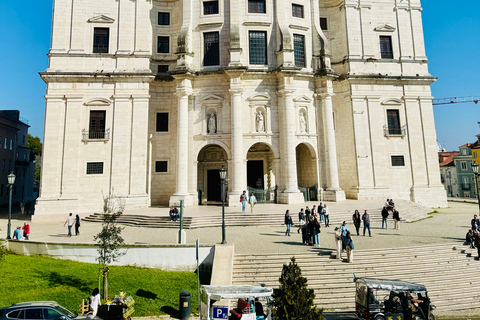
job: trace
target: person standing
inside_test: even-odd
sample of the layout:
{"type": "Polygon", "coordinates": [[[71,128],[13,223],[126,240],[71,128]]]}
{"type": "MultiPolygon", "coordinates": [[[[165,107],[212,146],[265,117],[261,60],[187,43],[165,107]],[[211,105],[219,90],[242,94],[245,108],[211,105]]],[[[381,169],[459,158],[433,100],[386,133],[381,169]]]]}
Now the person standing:
{"type": "Polygon", "coordinates": [[[392,217],[393,215],[394,225],[394,229],[399,230],[399,224],[400,220],[399,213],[395,208],[393,211],[392,217]]]}
{"type": "Polygon", "coordinates": [[[319,246],[320,244],[320,239],[321,227],[319,222],[317,218],[318,217],[314,217],[313,223],[314,225],[314,242],[315,246],[319,246]]]}
{"type": "Polygon", "coordinates": [[[385,229],[388,229],[387,220],[387,219],[389,215],[387,208],[384,207],[382,210],[381,214],[382,216],[382,229],[384,229],[384,225],[385,225],[385,229]]]}
{"type": "Polygon", "coordinates": [[[364,225],[363,236],[365,236],[365,232],[367,228],[368,229],[369,235],[371,238],[370,222],[370,218],[368,213],[367,210],[365,210],[363,216],[362,214],[362,218],[364,225]]]}
{"type": "Polygon", "coordinates": [[[24,211],[25,207],[25,203],[23,199],[22,200],[20,204],[20,208],[22,216],[23,215],[25,210],[24,211]]]}
{"type": "Polygon", "coordinates": [[[480,260],[480,235],[477,231],[477,233],[475,233],[474,238],[474,243],[476,248],[477,248],[478,257],[480,260]]]}
{"type": "Polygon", "coordinates": [[[90,307],[92,311],[92,315],[95,316],[96,316],[98,311],[98,307],[101,305],[100,298],[99,289],[97,288],[95,288],[92,293],[91,297],[90,298],[91,304],[90,302],[90,307]]]}
{"type": "Polygon", "coordinates": [[[360,215],[358,210],[355,210],[355,211],[352,217],[353,223],[356,229],[357,235],[358,237],[359,235],[359,231],[361,224],[361,215],[360,215]]]}
{"type": "Polygon", "coordinates": [[[477,229],[480,227],[480,220],[478,219],[476,214],[475,214],[473,219],[471,221],[471,226],[474,233],[476,233],[480,230],[477,229]]]}
{"type": "Polygon", "coordinates": [[[69,216],[66,221],[65,220],[64,226],[68,224],[68,237],[71,237],[72,235],[71,230],[74,223],[74,219],[72,215],[72,213],[70,213],[69,216]]]}
{"type": "Polygon", "coordinates": [[[325,223],[325,227],[329,227],[329,213],[330,215],[329,209],[326,204],[325,204],[323,208],[325,223]]]}
{"type": "Polygon", "coordinates": [[[299,213],[298,212],[299,226],[297,230],[297,233],[300,233],[301,227],[301,222],[305,215],[304,214],[304,210],[302,207],[299,213]]]}
{"type": "Polygon", "coordinates": [[[341,259],[342,244],[341,241],[341,230],[337,227],[335,227],[334,231],[335,231],[334,235],[335,239],[336,249],[336,257],[337,259],[341,259]]]}
{"type": "Polygon", "coordinates": [[[251,213],[255,212],[254,211],[254,207],[257,202],[256,198],[253,192],[252,192],[249,199],[249,203],[251,207],[251,213]]]}
{"type": "Polygon", "coordinates": [[[346,244],[345,244],[347,232],[349,232],[349,227],[347,225],[346,221],[343,221],[342,225],[340,227],[341,232],[342,248],[344,250],[346,250],[346,244]]]}
{"type": "Polygon", "coordinates": [[[240,197],[240,201],[242,204],[242,212],[245,213],[246,207],[246,205],[248,201],[247,195],[245,189],[240,197]]]}
{"type": "Polygon", "coordinates": [[[289,210],[286,210],[284,221],[287,228],[285,233],[286,237],[287,235],[290,236],[290,232],[292,224],[293,224],[291,216],[289,212],[289,210]]]}
{"type": "Polygon", "coordinates": [[[314,204],[311,211],[311,215],[314,217],[317,217],[318,218],[317,214],[316,207],[314,204]]]}
{"type": "Polygon", "coordinates": [[[324,213],[323,209],[324,209],[322,202],[321,201],[318,207],[319,221],[320,222],[324,221],[324,213]]]}
{"type": "Polygon", "coordinates": [[[300,226],[302,234],[302,243],[304,244],[308,244],[307,241],[307,226],[306,219],[304,216],[300,222],[300,226]]]}
{"type": "Polygon", "coordinates": [[[353,252],[352,250],[354,249],[353,238],[352,240],[350,231],[347,231],[346,235],[344,238],[344,243],[346,248],[347,256],[347,261],[348,263],[352,263],[353,261],[353,252]]]}
{"type": "Polygon", "coordinates": [[[80,233],[79,234],[80,222],[80,218],[78,214],[77,214],[75,218],[75,233],[77,237],[80,233]]]}
{"type": "Polygon", "coordinates": [[[23,228],[22,226],[23,233],[23,237],[26,239],[24,240],[29,240],[30,228],[29,224],[26,222],[25,221],[23,228]]]}

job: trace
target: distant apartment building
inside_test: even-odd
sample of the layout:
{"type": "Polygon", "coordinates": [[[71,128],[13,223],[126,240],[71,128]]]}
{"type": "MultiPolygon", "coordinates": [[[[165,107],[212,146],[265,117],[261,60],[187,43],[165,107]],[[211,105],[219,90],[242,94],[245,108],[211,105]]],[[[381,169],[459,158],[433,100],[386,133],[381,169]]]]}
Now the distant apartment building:
{"type": "Polygon", "coordinates": [[[438,152],[439,158],[439,162],[441,178],[441,181],[445,188],[448,197],[454,197],[458,196],[458,192],[459,188],[458,184],[457,175],[454,158],[461,153],[458,151],[453,151],[445,152],[438,152]]]}
{"type": "Polygon", "coordinates": [[[17,110],[0,110],[0,206],[8,204],[9,200],[7,176],[12,172],[16,175],[13,191],[12,199],[13,203],[19,203],[22,201],[33,200],[33,184],[35,168],[35,164],[31,156],[27,143],[28,127],[29,129],[28,121],[20,117],[20,112],[17,110]]]}
{"type": "Polygon", "coordinates": [[[470,147],[474,144],[468,143],[459,147],[460,154],[454,158],[455,166],[457,174],[458,184],[458,196],[465,198],[476,198],[475,187],[475,180],[472,168],[471,166],[473,162],[472,159],[472,153],[470,147]]]}

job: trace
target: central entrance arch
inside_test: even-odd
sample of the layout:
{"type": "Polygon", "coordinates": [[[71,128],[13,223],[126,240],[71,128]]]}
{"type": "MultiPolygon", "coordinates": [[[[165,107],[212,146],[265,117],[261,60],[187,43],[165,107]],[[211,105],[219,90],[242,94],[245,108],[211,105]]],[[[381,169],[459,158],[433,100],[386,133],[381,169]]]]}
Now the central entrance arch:
{"type": "Polygon", "coordinates": [[[221,202],[221,184],[219,171],[223,165],[228,171],[227,153],[220,145],[211,144],[202,148],[198,155],[197,162],[197,188],[199,196],[199,204],[217,204],[221,202]]]}
{"type": "Polygon", "coordinates": [[[258,202],[276,202],[276,181],[275,177],[274,154],[271,148],[265,143],[256,143],[250,147],[247,154],[247,184],[249,195],[252,191],[256,197],[258,202]]]}
{"type": "Polygon", "coordinates": [[[297,145],[296,150],[297,174],[298,186],[300,190],[304,195],[305,201],[315,201],[319,200],[318,195],[318,181],[317,162],[316,155],[315,151],[312,146],[306,143],[301,143],[297,145]]]}

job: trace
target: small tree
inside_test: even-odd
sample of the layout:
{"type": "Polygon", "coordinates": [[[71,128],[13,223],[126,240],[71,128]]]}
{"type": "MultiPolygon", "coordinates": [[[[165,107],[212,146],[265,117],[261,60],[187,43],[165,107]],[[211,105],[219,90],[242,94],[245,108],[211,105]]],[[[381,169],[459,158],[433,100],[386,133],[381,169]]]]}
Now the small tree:
{"type": "Polygon", "coordinates": [[[124,210],[124,204],[119,198],[112,195],[113,196],[104,197],[104,205],[102,217],[102,231],[93,238],[97,243],[99,256],[96,260],[104,266],[100,271],[100,275],[103,279],[103,287],[104,299],[107,299],[108,291],[108,274],[109,270],[108,266],[112,261],[116,261],[127,252],[120,250],[120,246],[124,245],[124,240],[121,236],[121,233],[124,228],[117,225],[117,219],[120,217],[124,210]]]}
{"type": "Polygon", "coordinates": [[[280,288],[274,290],[273,294],[275,310],[274,311],[274,316],[280,320],[323,320],[323,310],[318,310],[313,303],[315,296],[313,289],[308,289],[307,284],[307,279],[302,276],[301,269],[296,263],[294,257],[292,257],[291,262],[283,265],[282,273],[279,279],[280,284],[280,288]]]}

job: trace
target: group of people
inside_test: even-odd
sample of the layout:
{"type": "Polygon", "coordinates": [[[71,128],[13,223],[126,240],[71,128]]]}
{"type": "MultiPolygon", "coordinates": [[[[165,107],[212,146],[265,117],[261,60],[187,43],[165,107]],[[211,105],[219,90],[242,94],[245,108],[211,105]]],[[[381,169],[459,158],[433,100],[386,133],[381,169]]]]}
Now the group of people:
{"type": "Polygon", "coordinates": [[[403,312],[406,319],[410,319],[415,312],[417,312],[421,315],[423,319],[426,319],[426,315],[428,315],[428,310],[426,310],[429,301],[428,297],[424,296],[420,293],[417,294],[417,297],[414,297],[411,291],[403,292],[397,292],[391,291],[389,295],[385,300],[385,310],[394,313],[403,312]]]}
{"type": "MultiPolygon", "coordinates": [[[[324,221],[326,227],[330,227],[329,214],[329,209],[326,204],[321,203],[318,207],[318,212],[315,204],[311,210],[307,205],[304,211],[303,207],[298,214],[299,228],[298,226],[297,232],[302,234],[302,243],[308,245],[320,245],[320,238],[321,226],[320,222],[324,221]]],[[[285,233],[286,237],[291,235],[291,227],[294,223],[289,210],[286,210],[284,223],[287,227],[285,233]]]]}
{"type": "Polygon", "coordinates": [[[246,204],[249,203],[251,207],[251,213],[255,212],[254,211],[254,207],[257,203],[257,200],[253,192],[252,191],[249,197],[246,192],[245,189],[240,197],[240,202],[242,205],[242,212],[245,213],[246,209],[246,204]]]}
{"type": "Polygon", "coordinates": [[[30,225],[26,222],[25,222],[23,227],[18,226],[14,231],[13,235],[13,239],[16,240],[21,240],[26,239],[24,240],[29,240],[30,230],[30,225]],[[23,238],[22,235],[22,230],[23,232],[23,238]]]}
{"type": "Polygon", "coordinates": [[[394,221],[394,229],[398,230],[399,229],[399,225],[400,219],[399,212],[396,210],[395,205],[393,199],[387,199],[381,213],[382,217],[382,229],[388,229],[387,221],[391,211],[392,213],[392,217],[394,221]]]}
{"type": "Polygon", "coordinates": [[[64,224],[64,228],[67,224],[68,226],[68,237],[71,237],[72,235],[72,227],[75,226],[75,235],[77,236],[80,234],[79,230],[80,226],[80,218],[78,214],[77,214],[75,218],[74,218],[72,213],[69,213],[69,215],[67,219],[64,224]]]}
{"type": "Polygon", "coordinates": [[[478,253],[479,259],[480,257],[480,221],[477,216],[476,213],[471,221],[471,229],[469,229],[466,235],[466,244],[470,245],[470,248],[474,249],[476,248],[478,253]]]}

